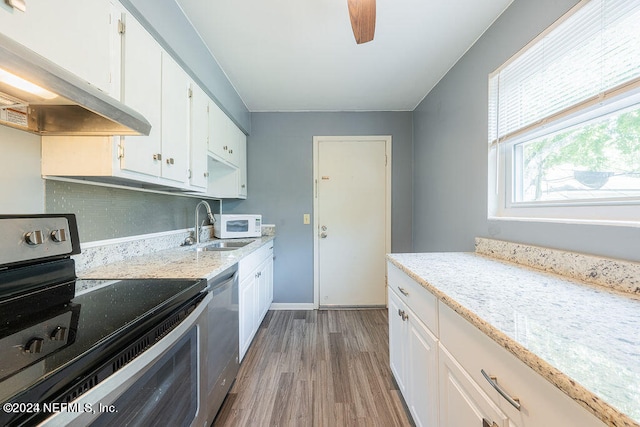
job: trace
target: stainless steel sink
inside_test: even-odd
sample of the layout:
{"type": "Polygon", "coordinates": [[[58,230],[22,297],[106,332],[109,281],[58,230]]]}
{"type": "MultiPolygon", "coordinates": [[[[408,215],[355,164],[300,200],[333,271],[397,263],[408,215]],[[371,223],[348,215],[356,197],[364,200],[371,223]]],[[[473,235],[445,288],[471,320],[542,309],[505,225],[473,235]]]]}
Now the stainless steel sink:
{"type": "Polygon", "coordinates": [[[199,252],[206,251],[231,251],[236,250],[245,246],[253,242],[253,241],[218,241],[193,249],[199,252]]]}

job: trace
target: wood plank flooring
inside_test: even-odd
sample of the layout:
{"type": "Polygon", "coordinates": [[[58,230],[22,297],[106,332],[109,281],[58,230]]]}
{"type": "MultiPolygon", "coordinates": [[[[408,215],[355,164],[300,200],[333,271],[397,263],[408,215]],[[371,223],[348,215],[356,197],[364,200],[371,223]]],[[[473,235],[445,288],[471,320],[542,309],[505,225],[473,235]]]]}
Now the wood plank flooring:
{"type": "Polygon", "coordinates": [[[212,426],[379,426],[383,427],[412,425],[390,372],[388,352],[388,323],[386,309],[366,310],[286,311],[269,311],[242,363],[235,383],[212,426]]]}

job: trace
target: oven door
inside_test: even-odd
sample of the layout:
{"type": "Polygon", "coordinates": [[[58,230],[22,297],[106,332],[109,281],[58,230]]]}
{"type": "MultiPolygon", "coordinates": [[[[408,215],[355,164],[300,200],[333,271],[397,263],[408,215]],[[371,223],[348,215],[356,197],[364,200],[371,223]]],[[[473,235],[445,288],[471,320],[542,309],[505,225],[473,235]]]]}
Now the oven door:
{"type": "Polygon", "coordinates": [[[57,409],[56,413],[44,421],[41,426],[93,426],[163,425],[180,426],[201,425],[206,416],[204,412],[201,398],[204,394],[202,389],[200,369],[202,358],[202,338],[207,332],[207,308],[212,298],[209,293],[188,317],[163,338],[114,374],[72,402],[57,409]]]}

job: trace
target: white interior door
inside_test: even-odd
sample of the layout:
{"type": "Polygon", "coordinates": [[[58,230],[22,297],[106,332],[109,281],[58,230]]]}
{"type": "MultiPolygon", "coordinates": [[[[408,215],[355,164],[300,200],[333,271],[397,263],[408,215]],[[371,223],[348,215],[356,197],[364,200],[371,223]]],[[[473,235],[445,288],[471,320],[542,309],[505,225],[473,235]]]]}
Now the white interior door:
{"type": "Polygon", "coordinates": [[[387,156],[390,145],[390,137],[346,137],[342,139],[317,137],[314,142],[316,158],[315,167],[316,190],[315,213],[316,268],[317,306],[377,306],[386,304],[385,279],[385,255],[388,250],[388,175],[387,156]]]}

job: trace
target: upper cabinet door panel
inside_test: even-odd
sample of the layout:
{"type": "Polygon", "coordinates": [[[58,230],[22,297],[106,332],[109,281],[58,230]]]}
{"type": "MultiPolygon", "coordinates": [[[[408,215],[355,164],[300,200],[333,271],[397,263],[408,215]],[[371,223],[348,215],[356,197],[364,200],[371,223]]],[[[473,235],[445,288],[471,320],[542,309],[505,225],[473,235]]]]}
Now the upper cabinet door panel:
{"type": "Polygon", "coordinates": [[[58,0],[54,1],[27,1],[25,13],[9,7],[3,1],[0,5],[0,31],[23,45],[87,81],[105,92],[109,92],[110,86],[109,66],[110,32],[110,4],[108,0],[58,0]]]}
{"type": "Polygon", "coordinates": [[[210,119],[209,137],[208,150],[214,155],[220,159],[228,161],[228,146],[229,120],[223,111],[212,101],[210,103],[210,119]]]}
{"type": "Polygon", "coordinates": [[[131,15],[124,13],[122,17],[125,27],[121,46],[123,67],[121,76],[122,94],[122,99],[125,104],[142,114],[151,123],[152,127],[149,136],[128,136],[123,138],[124,150],[124,156],[121,160],[121,165],[123,169],[160,177],[162,156],[161,145],[161,102],[162,50],[152,37],[131,15]]]}
{"type": "Polygon", "coordinates": [[[162,177],[176,181],[183,182],[187,181],[188,163],[189,111],[189,98],[190,82],[187,73],[164,51],[162,57],[162,151],[163,155],[162,170],[162,177]]]}
{"type": "Polygon", "coordinates": [[[192,82],[191,86],[192,90],[191,94],[190,123],[190,184],[195,187],[206,188],[208,179],[207,166],[208,168],[207,155],[207,147],[209,124],[208,116],[209,114],[209,99],[201,88],[196,84],[192,82]]]}

